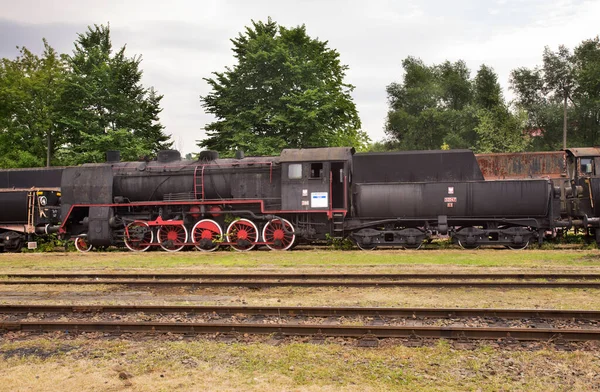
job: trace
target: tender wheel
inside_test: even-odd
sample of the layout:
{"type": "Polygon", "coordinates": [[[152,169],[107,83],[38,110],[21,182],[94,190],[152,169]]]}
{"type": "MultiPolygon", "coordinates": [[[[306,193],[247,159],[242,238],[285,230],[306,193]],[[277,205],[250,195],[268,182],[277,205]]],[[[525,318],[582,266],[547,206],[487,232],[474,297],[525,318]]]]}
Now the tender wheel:
{"type": "Polygon", "coordinates": [[[422,241],[421,243],[410,245],[404,245],[403,248],[409,250],[418,250],[422,247],[423,243],[422,241]]]}
{"type": "Polygon", "coordinates": [[[271,219],[264,227],[262,232],[263,240],[267,243],[267,247],[272,250],[288,250],[293,246],[296,237],[295,234],[286,233],[286,229],[289,233],[295,231],[292,225],[287,219],[271,219]]]}
{"type": "Polygon", "coordinates": [[[223,233],[219,224],[211,219],[204,219],[195,224],[192,230],[192,240],[198,250],[210,252],[216,250],[219,246],[219,241],[221,241],[223,233]]]}
{"type": "Polygon", "coordinates": [[[157,236],[158,240],[160,244],[161,248],[168,252],[176,252],[182,250],[187,242],[188,238],[188,233],[184,225],[163,225],[158,229],[157,236]]]}
{"type": "Polygon", "coordinates": [[[480,248],[480,244],[471,245],[463,244],[459,239],[458,241],[458,245],[462,248],[466,250],[475,250],[480,248]]]}
{"type": "Polygon", "coordinates": [[[124,240],[126,247],[132,251],[138,252],[142,252],[148,250],[150,246],[154,239],[154,235],[151,229],[147,223],[142,221],[134,221],[126,226],[125,235],[125,240],[124,240]]]}
{"type": "Polygon", "coordinates": [[[527,241],[522,244],[516,245],[506,245],[506,247],[512,250],[522,250],[526,249],[529,245],[529,241],[527,241]]]}
{"type": "Polygon", "coordinates": [[[84,253],[88,252],[92,249],[92,245],[87,241],[87,237],[85,236],[78,236],[75,240],[75,246],[78,251],[84,253]]]}
{"type": "Polygon", "coordinates": [[[367,245],[359,243],[361,242],[359,241],[355,241],[356,244],[359,249],[365,251],[370,251],[376,249],[376,246],[372,244],[367,245]]]}
{"type": "Polygon", "coordinates": [[[253,249],[258,239],[258,228],[252,221],[245,219],[239,219],[239,220],[232,222],[227,229],[227,241],[233,243],[231,247],[238,251],[247,251],[253,249]]]}

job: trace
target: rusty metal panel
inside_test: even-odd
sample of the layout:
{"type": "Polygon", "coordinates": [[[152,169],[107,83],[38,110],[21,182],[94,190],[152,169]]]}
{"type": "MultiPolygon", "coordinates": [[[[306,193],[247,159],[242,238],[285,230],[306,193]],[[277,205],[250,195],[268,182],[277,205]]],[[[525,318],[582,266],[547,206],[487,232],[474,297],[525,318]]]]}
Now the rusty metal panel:
{"type": "Polygon", "coordinates": [[[331,147],[329,148],[319,148],[297,149],[284,149],[281,153],[280,158],[280,162],[304,162],[337,161],[350,161],[355,151],[354,148],[348,147],[331,147]]]}
{"type": "Polygon", "coordinates": [[[573,156],[578,157],[589,157],[600,156],[600,148],[594,147],[586,147],[582,148],[570,148],[565,151],[570,152],[573,156]]]}
{"type": "Polygon", "coordinates": [[[550,152],[499,153],[485,154],[476,154],[476,158],[483,174],[486,180],[511,179],[542,178],[558,179],[566,177],[565,151],[552,151],[550,152]]]}

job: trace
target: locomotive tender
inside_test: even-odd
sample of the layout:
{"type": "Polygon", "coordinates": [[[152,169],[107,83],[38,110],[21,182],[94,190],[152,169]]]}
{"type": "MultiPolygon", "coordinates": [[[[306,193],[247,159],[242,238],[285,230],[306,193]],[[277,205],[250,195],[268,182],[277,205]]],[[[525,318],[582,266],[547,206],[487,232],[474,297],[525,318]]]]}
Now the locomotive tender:
{"type": "Polygon", "coordinates": [[[520,250],[534,241],[541,242],[545,233],[561,228],[580,227],[593,230],[600,225],[600,161],[597,149],[568,149],[568,178],[558,183],[543,179],[485,181],[473,152],[468,150],[356,153],[351,147],[332,148],[286,149],[276,157],[242,157],[219,159],[216,152],[203,151],[197,161],[181,160],[178,151],[161,151],[155,161],[121,162],[117,152],[107,153],[107,162],[73,167],[0,171],[0,237],[0,250],[15,251],[38,235],[56,232],[65,237],[74,238],[77,249],[87,251],[93,247],[124,246],[135,252],[158,248],[172,252],[193,246],[202,251],[213,251],[223,245],[243,252],[263,245],[274,250],[289,250],[296,244],[350,237],[362,250],[391,246],[417,249],[427,240],[438,235],[448,235],[463,248],[476,248],[482,245],[501,245],[520,250]]]}

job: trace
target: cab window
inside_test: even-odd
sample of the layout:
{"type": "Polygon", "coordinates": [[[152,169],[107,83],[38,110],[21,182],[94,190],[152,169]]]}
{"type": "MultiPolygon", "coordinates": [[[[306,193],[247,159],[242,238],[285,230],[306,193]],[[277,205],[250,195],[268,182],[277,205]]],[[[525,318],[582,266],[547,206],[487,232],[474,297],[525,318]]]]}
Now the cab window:
{"type": "Polygon", "coordinates": [[[301,179],[302,177],[302,164],[290,164],[288,167],[288,179],[301,179]]]}
{"type": "Polygon", "coordinates": [[[594,170],[593,169],[593,158],[581,158],[580,161],[580,170],[581,174],[586,175],[593,175],[594,170]]]}
{"type": "Polygon", "coordinates": [[[323,163],[311,163],[310,168],[310,178],[316,179],[324,177],[323,176],[323,163]]]}

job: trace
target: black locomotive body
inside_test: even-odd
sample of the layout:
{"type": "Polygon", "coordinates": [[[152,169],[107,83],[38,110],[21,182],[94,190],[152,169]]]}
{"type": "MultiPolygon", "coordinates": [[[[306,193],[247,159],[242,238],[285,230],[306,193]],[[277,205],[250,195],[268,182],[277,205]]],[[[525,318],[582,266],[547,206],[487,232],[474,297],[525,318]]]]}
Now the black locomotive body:
{"type": "Polygon", "coordinates": [[[121,244],[132,250],[146,250],[154,246],[169,251],[176,251],[188,246],[195,246],[201,250],[211,251],[222,245],[229,245],[238,250],[249,250],[260,244],[275,249],[288,249],[298,242],[325,239],[333,230],[333,217],[335,213],[336,229],[341,236],[350,196],[348,176],[353,151],[350,147],[306,150],[284,150],[280,157],[252,157],[236,159],[218,159],[214,153],[205,153],[198,162],[181,160],[177,152],[162,152],[155,162],[112,162],[68,168],[64,170],[62,180],[62,216],[61,233],[78,237],[78,248],[100,247],[121,244]]]}
{"type": "Polygon", "coordinates": [[[555,199],[553,185],[546,180],[485,181],[473,153],[468,150],[451,150],[364,154],[357,154],[354,158],[356,170],[354,178],[354,218],[348,222],[352,237],[361,248],[368,249],[384,246],[400,246],[418,249],[424,241],[435,235],[449,235],[464,248],[475,248],[485,244],[504,245],[513,248],[524,248],[533,240],[552,228],[553,221],[559,217],[559,200],[555,199]],[[392,170],[380,170],[389,166],[392,170]],[[413,170],[401,170],[409,166],[413,170]]]}
{"type": "MultiPolygon", "coordinates": [[[[523,248],[558,228],[581,227],[593,231],[600,223],[600,185],[596,162],[599,151],[588,149],[570,149],[570,175],[564,186],[558,186],[547,179],[485,181],[473,153],[467,150],[402,152],[355,154],[353,148],[284,149],[280,156],[219,159],[215,152],[203,152],[197,161],[181,160],[177,151],[162,151],[156,161],[120,162],[114,152],[106,163],[56,169],[61,176],[59,184],[51,190],[40,190],[40,179],[32,178],[26,186],[37,186],[34,196],[44,196],[48,207],[38,205],[36,211],[29,187],[25,209],[5,211],[4,203],[1,230],[13,233],[23,241],[34,234],[57,231],[63,236],[75,238],[77,248],[83,252],[94,247],[124,246],[133,251],[143,251],[155,248],[171,251],[194,247],[202,251],[212,251],[224,245],[242,251],[264,246],[276,250],[286,250],[301,242],[311,243],[336,238],[350,238],[362,249],[381,247],[419,248],[423,242],[437,236],[447,236],[466,249],[490,244],[504,245],[514,249],[523,248]],[[16,220],[23,228],[15,231],[9,220],[16,220]],[[48,208],[57,213],[49,218],[48,208]]],[[[8,206],[22,206],[23,202],[10,199],[18,193],[4,199],[8,206]]],[[[14,251],[19,245],[8,246],[5,239],[4,248],[14,251]]],[[[3,190],[9,190],[12,184],[6,183],[3,190]]]]}
{"type": "Polygon", "coordinates": [[[11,169],[0,171],[0,251],[18,251],[28,240],[32,240],[35,234],[47,234],[48,227],[55,227],[60,221],[60,195],[61,178],[63,167],[53,168],[11,169]]]}

